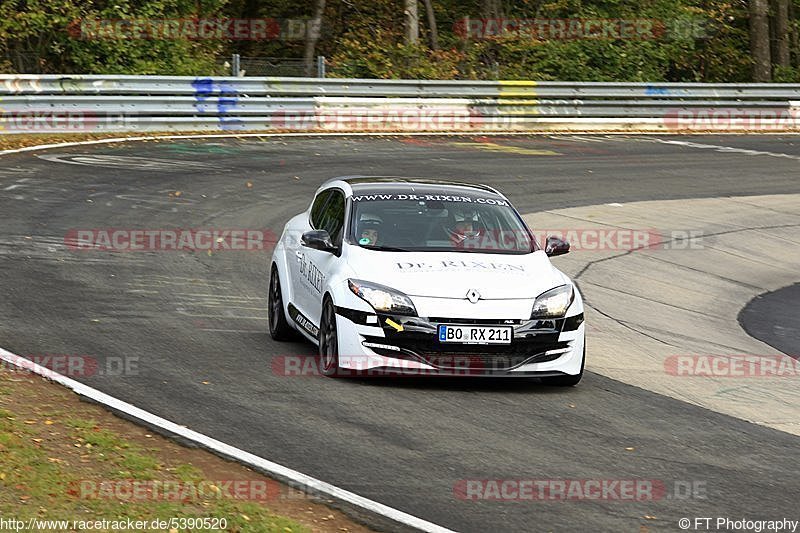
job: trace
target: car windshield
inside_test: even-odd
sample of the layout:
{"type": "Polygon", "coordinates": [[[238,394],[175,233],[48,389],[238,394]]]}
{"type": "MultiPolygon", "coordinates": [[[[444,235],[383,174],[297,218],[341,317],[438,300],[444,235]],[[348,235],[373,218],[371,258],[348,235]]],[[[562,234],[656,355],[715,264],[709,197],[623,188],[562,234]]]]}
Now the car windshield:
{"type": "Polygon", "coordinates": [[[422,194],[418,193],[396,194],[354,194],[352,198],[350,224],[348,241],[365,248],[389,251],[451,251],[472,253],[519,254],[529,253],[537,249],[535,242],[517,213],[507,201],[494,195],[459,194],[422,194]]]}

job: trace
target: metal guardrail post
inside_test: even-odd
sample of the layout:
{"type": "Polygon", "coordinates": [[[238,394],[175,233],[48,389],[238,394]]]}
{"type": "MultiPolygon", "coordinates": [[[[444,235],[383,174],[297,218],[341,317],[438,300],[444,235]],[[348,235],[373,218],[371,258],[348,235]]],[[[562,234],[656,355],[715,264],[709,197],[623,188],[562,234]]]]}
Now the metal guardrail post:
{"type": "Polygon", "coordinates": [[[232,54],[231,71],[231,75],[235,77],[241,77],[240,62],[240,54],[232,54]]]}
{"type": "Polygon", "coordinates": [[[317,58],[317,78],[326,78],[326,73],[325,56],[319,55],[317,58]]]}

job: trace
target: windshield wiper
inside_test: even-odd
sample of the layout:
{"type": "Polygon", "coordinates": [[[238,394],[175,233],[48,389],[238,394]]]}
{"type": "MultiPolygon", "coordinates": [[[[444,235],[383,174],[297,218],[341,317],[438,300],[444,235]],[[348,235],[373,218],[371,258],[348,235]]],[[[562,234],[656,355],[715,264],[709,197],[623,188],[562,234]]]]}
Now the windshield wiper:
{"type": "Polygon", "coordinates": [[[412,251],[407,249],[396,247],[390,246],[376,245],[360,245],[364,248],[370,250],[382,251],[399,252],[409,252],[412,251]]]}

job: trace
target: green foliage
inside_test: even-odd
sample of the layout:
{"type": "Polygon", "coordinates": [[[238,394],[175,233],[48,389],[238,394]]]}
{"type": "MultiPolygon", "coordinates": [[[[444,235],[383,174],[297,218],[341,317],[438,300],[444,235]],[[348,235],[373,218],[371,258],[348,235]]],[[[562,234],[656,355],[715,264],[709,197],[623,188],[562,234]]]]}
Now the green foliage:
{"type": "Polygon", "coordinates": [[[776,67],[773,74],[773,81],[781,83],[800,83],[800,68],[796,67],[776,67]]]}
{"type": "Polygon", "coordinates": [[[452,79],[459,74],[459,65],[463,62],[464,54],[456,50],[445,50],[433,51],[422,45],[407,45],[397,42],[387,45],[378,43],[392,43],[391,37],[380,31],[377,36],[349,37],[341,41],[341,52],[332,57],[330,72],[334,77],[430,79],[452,79]]]}
{"type": "MultiPolygon", "coordinates": [[[[636,19],[655,26],[651,36],[640,38],[551,38],[521,34],[492,35],[485,38],[465,37],[458,25],[466,16],[473,20],[486,16],[487,0],[432,0],[438,24],[440,51],[427,48],[428,23],[420,0],[420,44],[404,45],[402,0],[371,0],[367,2],[328,0],[317,53],[328,57],[328,75],[342,77],[445,79],[488,79],[742,82],[750,80],[750,67],[747,0],[512,0],[500,2],[506,19],[636,19]]],[[[68,27],[76,20],[111,19],[246,18],[309,19],[315,3],[289,0],[5,0],[0,3],[0,71],[85,73],[205,75],[225,73],[215,63],[235,52],[248,57],[302,57],[303,39],[277,39],[247,41],[168,39],[81,39],[69,34],[68,27]]],[[[798,66],[775,70],[775,81],[799,81],[798,66]]],[[[792,31],[798,32],[798,19],[790,20],[792,31]]],[[[800,0],[796,0],[795,14],[800,15],[800,0]]],[[[793,60],[797,60],[800,51],[793,50],[793,60]]]]}
{"type": "Polygon", "coordinates": [[[86,24],[93,20],[168,19],[216,16],[224,5],[225,0],[204,0],[200,2],[181,0],[116,0],[112,1],[94,0],[4,0],[0,6],[0,66],[6,73],[10,70],[47,73],[174,74],[178,75],[207,74],[214,68],[215,57],[223,51],[225,43],[219,41],[178,39],[160,40],[113,38],[87,38],[81,35],[81,23],[86,24]]]}
{"type": "MultiPolygon", "coordinates": [[[[681,81],[740,82],[749,80],[750,66],[747,3],[743,0],[652,0],[645,2],[634,0],[554,0],[550,1],[524,0],[503,3],[506,10],[503,16],[508,19],[547,20],[634,19],[653,26],[652,33],[642,32],[639,39],[603,38],[598,39],[540,38],[531,34],[511,33],[474,38],[458,31],[458,22],[464,18],[478,19],[482,17],[482,1],[437,0],[435,6],[442,50],[435,54],[423,46],[411,47],[402,45],[402,22],[393,11],[382,11],[373,5],[367,26],[361,22],[347,27],[342,38],[331,47],[329,72],[335,76],[393,78],[404,77],[437,78],[623,81],[681,81]]],[[[795,79],[796,71],[791,69],[780,73],[781,79],[795,79]]],[[[392,0],[384,0],[375,4],[391,4],[392,0]]],[[[427,30],[422,18],[423,33],[427,30]]]]}

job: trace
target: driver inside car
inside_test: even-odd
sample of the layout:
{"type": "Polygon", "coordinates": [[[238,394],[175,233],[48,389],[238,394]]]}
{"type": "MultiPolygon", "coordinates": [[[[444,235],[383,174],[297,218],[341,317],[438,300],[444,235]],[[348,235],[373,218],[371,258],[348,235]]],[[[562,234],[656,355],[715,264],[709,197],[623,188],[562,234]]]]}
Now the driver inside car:
{"type": "Polygon", "coordinates": [[[453,219],[451,222],[450,227],[446,228],[452,243],[457,246],[462,244],[469,239],[475,239],[479,237],[481,233],[479,229],[479,218],[477,212],[472,210],[454,212],[453,219]]]}
{"type": "Polygon", "coordinates": [[[374,215],[364,214],[359,221],[357,229],[357,232],[359,236],[359,245],[374,246],[378,244],[382,222],[381,218],[374,215]]]}

